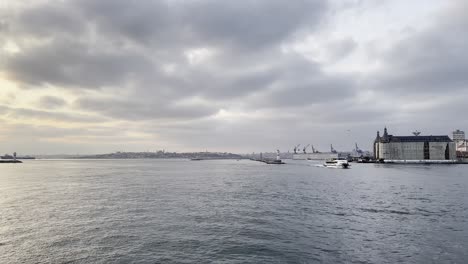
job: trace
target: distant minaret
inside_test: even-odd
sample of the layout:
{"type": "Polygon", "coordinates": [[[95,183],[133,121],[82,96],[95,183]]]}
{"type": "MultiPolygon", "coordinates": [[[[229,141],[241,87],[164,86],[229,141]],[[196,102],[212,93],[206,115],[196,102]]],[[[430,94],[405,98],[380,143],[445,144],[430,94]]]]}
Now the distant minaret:
{"type": "Polygon", "coordinates": [[[278,160],[279,162],[280,158],[280,150],[277,150],[277,153],[276,160],[278,160]]]}
{"type": "Polygon", "coordinates": [[[13,154],[14,160],[16,160],[17,153],[15,151],[13,154]]]}

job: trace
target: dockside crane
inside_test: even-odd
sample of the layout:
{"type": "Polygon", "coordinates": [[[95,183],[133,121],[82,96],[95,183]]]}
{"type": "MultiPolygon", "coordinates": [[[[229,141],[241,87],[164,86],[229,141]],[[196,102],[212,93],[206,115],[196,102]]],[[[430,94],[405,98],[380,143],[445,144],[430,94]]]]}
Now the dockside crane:
{"type": "Polygon", "coordinates": [[[307,145],[303,148],[303,153],[306,154],[307,154],[306,149],[311,145],[309,144],[307,145]]]}
{"type": "Polygon", "coordinates": [[[298,145],[294,147],[294,154],[297,154],[297,150],[299,150],[300,143],[299,145],[298,143],[298,145]]]}
{"type": "Polygon", "coordinates": [[[313,144],[311,147],[312,149],[312,153],[318,153],[318,151],[314,148],[313,144]]]}
{"type": "Polygon", "coordinates": [[[330,148],[331,153],[336,153],[338,152],[334,149],[332,144],[331,143],[330,148]]]}
{"type": "Polygon", "coordinates": [[[362,154],[363,151],[360,149],[359,148],[356,142],[355,145],[355,149],[356,153],[362,154]]]}

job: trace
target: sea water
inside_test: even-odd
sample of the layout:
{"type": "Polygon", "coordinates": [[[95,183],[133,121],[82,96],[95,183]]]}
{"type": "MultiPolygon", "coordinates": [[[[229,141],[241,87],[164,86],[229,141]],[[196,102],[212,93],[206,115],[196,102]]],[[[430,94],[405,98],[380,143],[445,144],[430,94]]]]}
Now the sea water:
{"type": "Polygon", "coordinates": [[[33,160],[18,164],[0,164],[0,263],[445,263],[468,263],[468,165],[403,165],[353,164],[349,170],[321,168],[307,161],[289,161],[284,165],[272,165],[244,160],[206,160],[200,161],[178,160],[33,160]]]}

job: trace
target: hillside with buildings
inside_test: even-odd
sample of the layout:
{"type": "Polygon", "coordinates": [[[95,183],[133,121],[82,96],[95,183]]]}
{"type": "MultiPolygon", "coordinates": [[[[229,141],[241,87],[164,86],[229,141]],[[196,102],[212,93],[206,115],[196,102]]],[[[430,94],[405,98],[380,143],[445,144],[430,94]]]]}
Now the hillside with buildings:
{"type": "Polygon", "coordinates": [[[156,152],[118,152],[105,154],[87,155],[77,156],[72,158],[79,159],[241,159],[244,158],[240,155],[231,153],[223,152],[188,152],[182,153],[172,152],[158,151],[156,152]]]}

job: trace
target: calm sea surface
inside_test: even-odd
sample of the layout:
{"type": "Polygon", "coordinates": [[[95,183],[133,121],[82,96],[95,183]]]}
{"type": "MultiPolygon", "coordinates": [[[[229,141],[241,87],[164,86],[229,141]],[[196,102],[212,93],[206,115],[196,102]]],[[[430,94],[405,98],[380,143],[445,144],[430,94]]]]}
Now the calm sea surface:
{"type": "Polygon", "coordinates": [[[35,160],[17,164],[0,164],[0,263],[319,263],[468,263],[468,165],[440,166],[390,166],[370,164],[353,164],[350,170],[319,168],[306,161],[294,161],[282,166],[243,161],[131,160],[35,160]]]}

